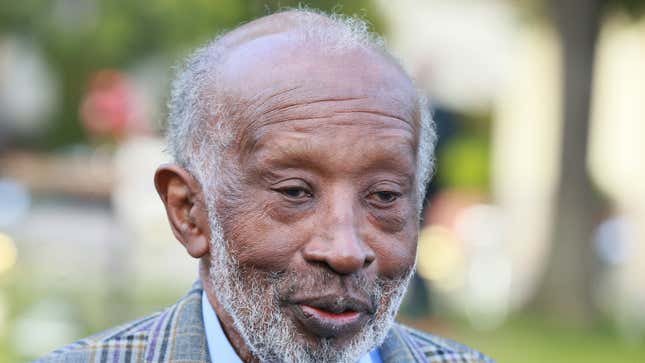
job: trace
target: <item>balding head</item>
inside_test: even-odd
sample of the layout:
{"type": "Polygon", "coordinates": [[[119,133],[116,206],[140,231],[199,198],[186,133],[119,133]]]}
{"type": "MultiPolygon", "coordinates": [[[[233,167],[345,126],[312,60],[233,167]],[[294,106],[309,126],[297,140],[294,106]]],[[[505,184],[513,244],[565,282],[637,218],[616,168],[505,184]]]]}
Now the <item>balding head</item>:
{"type": "Polygon", "coordinates": [[[355,18],[349,18],[338,15],[326,15],[310,11],[290,10],[259,18],[243,25],[222,36],[218,41],[219,45],[229,49],[260,37],[280,33],[290,33],[303,42],[316,43],[330,50],[344,48],[368,47],[383,48],[383,42],[379,37],[369,31],[365,22],[355,18]]]}
{"type": "MultiPolygon", "coordinates": [[[[407,101],[414,109],[418,141],[418,187],[421,200],[433,166],[432,152],[435,140],[430,112],[423,98],[414,94],[411,82],[396,60],[384,49],[382,39],[369,31],[366,23],[360,19],[338,15],[328,15],[302,10],[290,10],[263,17],[243,25],[221,36],[193,53],[184,64],[173,83],[167,128],[169,149],[176,162],[191,171],[204,186],[213,186],[221,167],[220,156],[235,137],[236,126],[243,116],[256,111],[249,99],[239,99],[241,89],[249,96],[256,92],[255,101],[270,93],[270,89],[262,86],[275,80],[290,81],[297,75],[291,71],[298,65],[303,76],[309,69],[335,65],[323,61],[330,61],[354,78],[346,81],[347,87],[377,86],[374,81],[380,81],[382,89],[401,93],[392,102],[407,101]],[[387,82],[401,83],[399,87],[388,87],[387,82]],[[382,73],[354,72],[358,70],[366,71],[371,69],[382,73]],[[285,74],[291,75],[290,79],[284,78],[285,74]],[[370,68],[363,67],[370,62],[370,68]],[[293,61],[300,57],[298,64],[293,61]],[[256,85],[250,88],[250,82],[256,85]]],[[[306,81],[308,77],[301,77],[300,81],[306,81]]]]}
{"type": "Polygon", "coordinates": [[[177,164],[159,167],[155,179],[175,234],[192,256],[202,258],[201,276],[209,300],[236,350],[245,361],[353,362],[384,341],[414,269],[420,207],[431,165],[434,138],[428,110],[416,93],[413,83],[362,22],[352,18],[330,17],[306,11],[291,11],[260,18],[220,37],[191,56],[175,82],[170,107],[169,139],[177,164]]]}

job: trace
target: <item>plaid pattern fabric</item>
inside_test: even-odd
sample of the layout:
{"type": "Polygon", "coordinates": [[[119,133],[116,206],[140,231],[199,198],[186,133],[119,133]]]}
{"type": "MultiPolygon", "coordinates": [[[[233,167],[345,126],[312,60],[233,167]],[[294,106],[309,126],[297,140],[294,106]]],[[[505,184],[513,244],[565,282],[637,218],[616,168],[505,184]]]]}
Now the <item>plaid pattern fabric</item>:
{"type": "Polygon", "coordinates": [[[425,333],[397,323],[390,331],[387,337],[379,350],[383,363],[495,363],[495,361],[481,353],[459,343],[443,338],[425,333]]]}
{"type": "MultiPolygon", "coordinates": [[[[82,363],[91,362],[102,363],[159,362],[168,363],[172,362],[179,363],[206,362],[210,360],[202,318],[201,305],[202,284],[198,281],[193,286],[188,294],[171,307],[159,313],[103,332],[86,338],[57,350],[33,362],[44,363],[82,363]]],[[[491,359],[463,345],[397,324],[391,330],[379,351],[384,363],[494,363],[491,359]]]]}

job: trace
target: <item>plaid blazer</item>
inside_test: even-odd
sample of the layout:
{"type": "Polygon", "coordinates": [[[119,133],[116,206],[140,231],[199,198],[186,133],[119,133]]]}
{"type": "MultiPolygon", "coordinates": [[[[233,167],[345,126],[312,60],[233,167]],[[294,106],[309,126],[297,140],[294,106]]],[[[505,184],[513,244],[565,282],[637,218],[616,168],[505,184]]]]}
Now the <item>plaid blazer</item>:
{"type": "MultiPolygon", "coordinates": [[[[198,280],[187,294],[174,305],[163,311],[136,321],[128,323],[78,341],[55,351],[46,356],[35,361],[41,363],[51,363],[55,362],[76,363],[95,362],[99,363],[140,362],[188,363],[195,362],[210,362],[203,322],[201,307],[202,284],[198,280]]],[[[455,342],[418,331],[396,323],[392,328],[379,350],[383,363],[495,363],[491,359],[478,352],[455,342]]]]}

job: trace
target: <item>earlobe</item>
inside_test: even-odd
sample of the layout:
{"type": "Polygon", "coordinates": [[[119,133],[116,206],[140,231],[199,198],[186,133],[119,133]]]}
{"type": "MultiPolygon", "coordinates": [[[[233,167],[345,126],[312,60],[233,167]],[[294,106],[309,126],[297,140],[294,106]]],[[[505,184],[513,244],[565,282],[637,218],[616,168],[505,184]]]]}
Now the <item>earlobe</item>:
{"type": "Polygon", "coordinates": [[[164,164],[157,169],[154,180],[156,189],[165,207],[170,225],[174,235],[181,242],[192,257],[199,258],[209,252],[210,230],[206,208],[200,184],[196,181],[188,171],[175,164],[164,164]]]}
{"type": "Polygon", "coordinates": [[[189,243],[183,245],[186,247],[187,251],[192,257],[197,258],[201,258],[209,252],[209,242],[205,237],[201,237],[195,239],[189,243]]]}

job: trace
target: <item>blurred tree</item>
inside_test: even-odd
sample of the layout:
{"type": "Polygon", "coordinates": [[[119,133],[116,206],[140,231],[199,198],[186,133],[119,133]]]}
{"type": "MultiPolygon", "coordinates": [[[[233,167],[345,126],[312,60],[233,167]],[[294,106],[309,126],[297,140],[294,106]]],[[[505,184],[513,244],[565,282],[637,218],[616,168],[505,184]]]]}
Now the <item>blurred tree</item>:
{"type": "Polygon", "coordinates": [[[548,2],[562,46],[563,82],[563,116],[562,151],[560,161],[560,177],[553,224],[552,247],[543,279],[531,307],[572,322],[586,325],[593,322],[596,316],[592,293],[596,267],[594,254],[591,246],[592,234],[600,216],[601,203],[587,170],[586,163],[589,135],[589,124],[592,78],[597,41],[604,16],[612,11],[621,10],[637,17],[645,8],[645,0],[556,0],[548,2]]]}
{"type": "Polygon", "coordinates": [[[278,1],[242,0],[186,0],[182,1],[166,0],[151,1],[131,0],[105,0],[81,1],[59,0],[50,1],[28,0],[18,1],[0,0],[0,34],[14,33],[23,35],[41,46],[46,59],[60,81],[59,90],[61,102],[57,114],[53,115],[50,129],[45,132],[42,140],[29,140],[26,146],[52,148],[83,142],[87,139],[79,120],[78,110],[81,97],[87,85],[88,79],[95,71],[105,68],[123,68],[148,57],[160,56],[166,59],[175,59],[189,49],[210,39],[223,30],[284,7],[293,7],[303,4],[312,8],[348,14],[358,14],[372,22],[377,28],[380,23],[374,6],[368,0],[348,1],[341,5],[336,1],[313,0],[309,1],[284,0],[278,1]]]}

